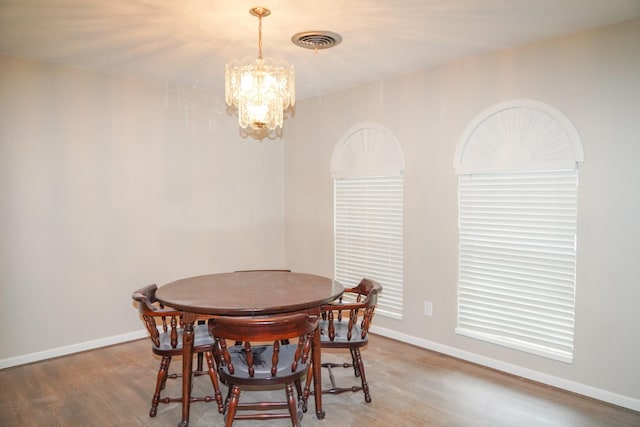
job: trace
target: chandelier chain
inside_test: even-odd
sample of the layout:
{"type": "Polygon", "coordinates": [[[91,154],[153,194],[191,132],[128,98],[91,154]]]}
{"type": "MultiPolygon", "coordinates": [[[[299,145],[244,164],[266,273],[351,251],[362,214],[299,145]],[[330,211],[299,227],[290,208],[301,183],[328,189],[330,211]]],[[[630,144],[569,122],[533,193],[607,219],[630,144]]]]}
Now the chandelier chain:
{"type": "Polygon", "coordinates": [[[260,14],[258,15],[259,23],[259,29],[258,33],[259,33],[258,41],[259,53],[258,58],[261,59],[263,58],[262,47],[262,14],[260,14]]]}

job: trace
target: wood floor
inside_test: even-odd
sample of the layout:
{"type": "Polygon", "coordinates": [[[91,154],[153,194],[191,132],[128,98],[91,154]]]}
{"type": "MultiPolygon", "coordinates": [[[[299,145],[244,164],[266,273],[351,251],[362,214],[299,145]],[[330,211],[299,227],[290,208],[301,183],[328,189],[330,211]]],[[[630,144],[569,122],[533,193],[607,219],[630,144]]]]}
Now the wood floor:
{"type": "MultiPolygon", "coordinates": [[[[312,402],[309,411],[304,417],[302,425],[311,427],[384,426],[581,426],[640,426],[640,413],[579,396],[498,372],[422,349],[374,335],[363,353],[373,400],[367,405],[359,392],[324,396],[325,420],[316,420],[312,402]]],[[[156,418],[148,417],[151,395],[159,362],[150,352],[150,342],[146,339],[0,371],[0,426],[132,426],[175,427],[180,419],[180,404],[160,405],[156,418]]],[[[224,425],[214,403],[193,403],[190,426],[195,427],[224,425]]],[[[233,426],[290,426],[287,420],[264,421],[237,421],[233,426]]],[[[194,393],[209,394],[211,386],[206,376],[195,379],[194,393]]],[[[335,376],[339,385],[352,384],[352,370],[338,369],[335,376]]],[[[179,381],[169,379],[166,392],[179,395],[179,381]]],[[[341,353],[323,352],[323,360],[340,361],[341,353]]],[[[181,359],[176,359],[175,368],[179,368],[181,359]]]]}

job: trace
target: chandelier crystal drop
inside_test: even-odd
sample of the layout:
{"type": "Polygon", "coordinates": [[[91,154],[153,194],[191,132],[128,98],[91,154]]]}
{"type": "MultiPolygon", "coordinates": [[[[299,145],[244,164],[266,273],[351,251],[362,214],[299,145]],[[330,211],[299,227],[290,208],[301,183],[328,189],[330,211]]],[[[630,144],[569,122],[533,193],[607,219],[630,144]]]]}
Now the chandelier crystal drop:
{"type": "Polygon", "coordinates": [[[233,59],[226,65],[225,76],[225,97],[227,105],[237,109],[239,126],[246,131],[272,131],[283,126],[284,112],[295,104],[295,67],[286,63],[278,63],[270,58],[264,58],[262,54],[262,18],[271,14],[268,8],[257,7],[251,9],[250,13],[259,18],[259,35],[258,42],[259,54],[257,59],[246,58],[241,61],[233,59]]]}

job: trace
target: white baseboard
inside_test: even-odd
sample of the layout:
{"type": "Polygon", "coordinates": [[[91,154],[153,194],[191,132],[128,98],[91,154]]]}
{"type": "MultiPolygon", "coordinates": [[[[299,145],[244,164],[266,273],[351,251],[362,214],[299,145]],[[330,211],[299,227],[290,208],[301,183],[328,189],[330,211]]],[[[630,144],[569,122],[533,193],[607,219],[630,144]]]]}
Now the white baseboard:
{"type": "Polygon", "coordinates": [[[28,354],[4,359],[0,359],[0,369],[16,366],[71,354],[94,349],[111,345],[118,344],[146,337],[149,336],[145,328],[141,330],[119,335],[113,336],[52,349],[28,354]]]}
{"type": "MultiPolygon", "coordinates": [[[[371,332],[376,334],[394,339],[494,369],[596,399],[633,410],[640,411],[640,400],[550,375],[469,352],[381,327],[371,326],[371,332]]],[[[143,329],[137,331],[52,349],[0,360],[0,369],[16,366],[71,354],[126,342],[147,337],[147,331],[143,329]]]]}
{"type": "Polygon", "coordinates": [[[376,334],[394,339],[474,363],[504,372],[565,390],[633,410],[640,411],[640,400],[564,379],[483,356],[441,344],[372,325],[371,332],[376,334]]]}

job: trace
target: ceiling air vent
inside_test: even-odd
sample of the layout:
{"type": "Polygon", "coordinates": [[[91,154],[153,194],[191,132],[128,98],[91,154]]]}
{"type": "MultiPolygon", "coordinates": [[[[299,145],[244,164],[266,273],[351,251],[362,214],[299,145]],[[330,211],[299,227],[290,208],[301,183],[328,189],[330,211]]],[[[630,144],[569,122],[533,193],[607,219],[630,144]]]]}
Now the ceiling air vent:
{"type": "Polygon", "coordinates": [[[291,39],[294,44],[303,48],[316,50],[321,49],[327,49],[337,45],[342,41],[342,37],[339,34],[328,31],[310,31],[306,32],[301,32],[293,35],[291,39]]]}

